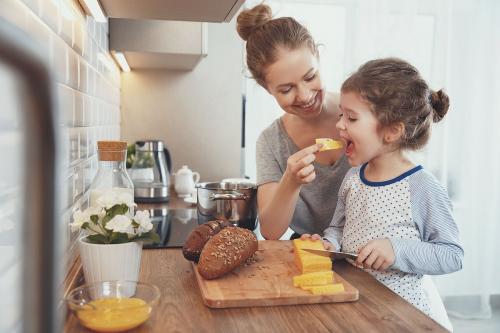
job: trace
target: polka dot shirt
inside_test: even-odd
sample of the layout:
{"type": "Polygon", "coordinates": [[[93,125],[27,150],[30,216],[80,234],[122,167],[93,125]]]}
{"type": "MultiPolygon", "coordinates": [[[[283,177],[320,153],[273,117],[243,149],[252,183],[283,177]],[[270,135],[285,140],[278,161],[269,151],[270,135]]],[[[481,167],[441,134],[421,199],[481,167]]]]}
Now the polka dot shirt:
{"type": "Polygon", "coordinates": [[[340,190],[336,210],[329,228],[325,230],[324,237],[343,251],[356,253],[371,240],[385,238],[391,240],[396,257],[396,263],[386,271],[365,270],[406,300],[425,313],[430,314],[429,304],[422,287],[423,274],[442,274],[460,269],[463,252],[458,240],[458,230],[451,214],[451,204],[445,191],[431,175],[418,166],[391,180],[382,182],[372,182],[363,177],[366,164],[360,167],[353,168],[347,173],[340,190]]]}

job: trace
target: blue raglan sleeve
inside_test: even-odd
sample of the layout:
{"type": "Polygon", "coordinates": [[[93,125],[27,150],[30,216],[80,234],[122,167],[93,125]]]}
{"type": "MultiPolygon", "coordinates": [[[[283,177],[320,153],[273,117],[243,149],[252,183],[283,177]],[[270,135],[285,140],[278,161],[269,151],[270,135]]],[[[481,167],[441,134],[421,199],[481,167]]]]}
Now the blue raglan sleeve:
{"type": "Polygon", "coordinates": [[[341,242],[343,233],[343,229],[345,224],[345,205],[351,178],[360,167],[350,168],[346,174],[339,190],[338,198],[336,208],[332,219],[328,228],[324,230],[323,239],[324,239],[333,244],[336,250],[341,250],[341,242]]]}
{"type": "Polygon", "coordinates": [[[397,269],[403,272],[434,275],[451,273],[461,269],[464,252],[459,239],[459,231],[452,214],[452,205],[446,191],[431,174],[424,170],[409,177],[412,216],[421,236],[421,240],[390,238],[397,259],[391,268],[397,269]]]}

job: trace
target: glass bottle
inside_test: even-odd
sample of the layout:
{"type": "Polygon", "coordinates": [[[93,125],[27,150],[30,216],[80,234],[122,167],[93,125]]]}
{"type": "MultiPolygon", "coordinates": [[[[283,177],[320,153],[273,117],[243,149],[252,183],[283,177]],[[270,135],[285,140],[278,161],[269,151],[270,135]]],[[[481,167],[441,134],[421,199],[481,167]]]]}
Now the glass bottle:
{"type": "Polygon", "coordinates": [[[90,206],[97,206],[97,200],[104,195],[121,195],[125,194],[127,199],[133,202],[134,196],[134,187],[131,179],[126,170],[126,163],[127,143],[123,141],[98,141],[98,168],[97,173],[90,186],[90,206]]]}

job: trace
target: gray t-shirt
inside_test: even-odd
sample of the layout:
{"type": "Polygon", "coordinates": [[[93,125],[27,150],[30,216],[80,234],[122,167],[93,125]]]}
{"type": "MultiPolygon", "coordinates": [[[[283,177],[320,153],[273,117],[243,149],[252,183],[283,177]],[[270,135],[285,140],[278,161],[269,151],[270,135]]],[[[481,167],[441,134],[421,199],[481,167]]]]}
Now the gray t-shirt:
{"type": "MultiPolygon", "coordinates": [[[[302,186],[290,226],[293,231],[300,234],[307,233],[316,233],[321,234],[329,225],[335,210],[340,186],[350,166],[344,154],[334,165],[327,166],[314,162],[316,178],[313,182],[302,186]]],[[[261,133],[257,141],[256,148],[257,176],[257,186],[271,182],[279,182],[286,169],[288,158],[300,150],[288,135],[282,124],[281,120],[277,119],[261,133]]]]}

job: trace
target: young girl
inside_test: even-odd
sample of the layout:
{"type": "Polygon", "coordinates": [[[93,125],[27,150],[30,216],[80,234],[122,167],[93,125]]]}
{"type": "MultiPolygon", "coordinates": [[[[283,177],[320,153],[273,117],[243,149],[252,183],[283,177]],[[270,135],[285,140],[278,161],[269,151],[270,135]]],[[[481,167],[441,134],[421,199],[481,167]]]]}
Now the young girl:
{"type": "MultiPolygon", "coordinates": [[[[340,188],[336,210],[330,225],[324,232],[323,239],[328,242],[326,246],[359,254],[355,264],[363,268],[406,300],[430,316],[430,310],[428,300],[422,288],[422,279],[424,274],[436,275],[450,273],[461,269],[464,252],[459,241],[458,229],[453,218],[451,204],[446,191],[431,174],[421,166],[413,164],[405,155],[405,151],[421,149],[429,139],[431,123],[440,121],[449,109],[449,99],[443,91],[431,91],[416,69],[402,60],[390,58],[369,61],[343,83],[340,98],[340,119],[336,125],[345,144],[345,152],[352,167],[347,173],[340,188]]],[[[319,235],[312,235],[317,240],[319,235]]]]}

